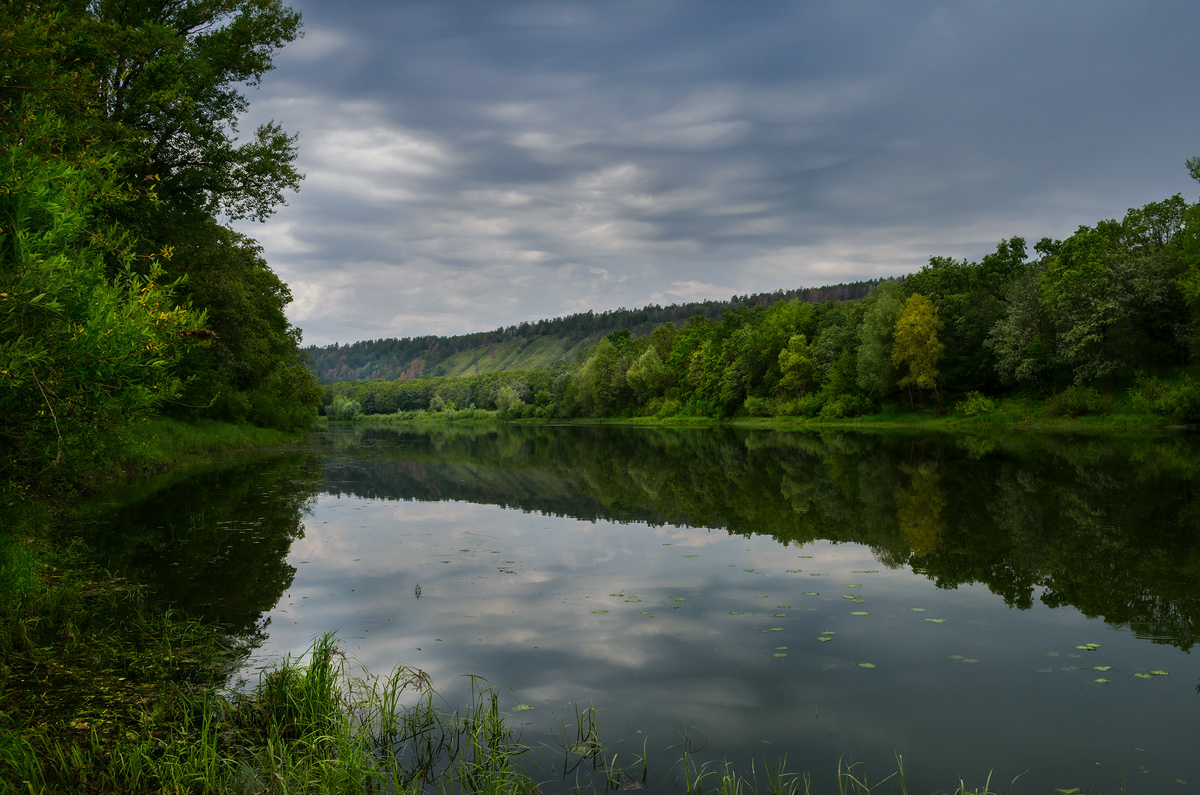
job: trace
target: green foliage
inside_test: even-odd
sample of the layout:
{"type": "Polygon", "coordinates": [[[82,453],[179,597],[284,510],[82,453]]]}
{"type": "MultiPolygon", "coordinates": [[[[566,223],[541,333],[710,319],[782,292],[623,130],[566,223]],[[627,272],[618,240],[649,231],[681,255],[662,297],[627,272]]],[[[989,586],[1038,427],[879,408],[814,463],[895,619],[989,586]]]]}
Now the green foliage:
{"type": "Polygon", "coordinates": [[[943,326],[932,302],[920,294],[915,292],[905,302],[903,311],[894,328],[894,342],[892,360],[902,374],[898,382],[899,387],[908,389],[911,403],[913,387],[922,390],[932,389],[936,392],[939,373],[937,366],[944,347],[938,338],[943,326]]]}
{"type": "Polygon", "coordinates": [[[1114,403],[1111,397],[1103,395],[1093,388],[1073,385],[1051,396],[1046,400],[1048,416],[1061,417],[1076,417],[1085,415],[1106,413],[1112,410],[1114,403]]]}
{"type": "Polygon", "coordinates": [[[113,170],[113,158],[101,155],[71,160],[56,153],[66,136],[66,125],[52,113],[29,111],[0,128],[0,352],[0,412],[7,418],[0,442],[0,470],[7,478],[24,479],[56,464],[79,465],[103,452],[106,438],[126,423],[141,419],[178,393],[182,384],[172,368],[194,338],[202,335],[203,314],[175,303],[173,283],[166,281],[158,258],[140,264],[120,230],[99,220],[97,211],[106,204],[125,200],[130,193],[113,170]]]}
{"type": "Polygon", "coordinates": [[[972,391],[954,406],[954,411],[967,417],[975,417],[994,413],[997,408],[995,402],[977,391],[972,391]]]}

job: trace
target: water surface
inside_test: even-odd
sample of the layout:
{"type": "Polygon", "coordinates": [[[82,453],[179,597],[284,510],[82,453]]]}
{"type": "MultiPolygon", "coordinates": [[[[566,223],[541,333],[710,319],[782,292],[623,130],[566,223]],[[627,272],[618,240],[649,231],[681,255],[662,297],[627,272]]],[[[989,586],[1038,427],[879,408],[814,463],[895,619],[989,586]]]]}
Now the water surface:
{"type": "MultiPolygon", "coordinates": [[[[513,716],[529,744],[552,746],[580,707],[597,707],[604,740],[624,757],[650,755],[649,785],[660,788],[684,749],[741,766],[781,759],[828,791],[840,760],[861,762],[872,781],[892,773],[901,754],[912,793],[982,785],[991,770],[994,789],[1044,794],[1058,788],[1105,792],[1188,792],[1200,782],[1197,665],[1192,655],[1200,612],[1200,451],[1191,436],[1099,438],[771,432],[724,429],[445,426],[431,430],[355,429],[325,433],[313,451],[251,461],[180,483],[112,514],[103,540],[114,565],[151,582],[180,607],[221,622],[260,641],[247,671],[278,655],[301,652],[319,632],[336,629],[347,652],[378,673],[403,663],[425,669],[452,705],[466,696],[474,673],[504,688],[509,705],[531,705],[513,716]]],[[[543,750],[536,755],[547,771],[556,754],[543,750]]]]}

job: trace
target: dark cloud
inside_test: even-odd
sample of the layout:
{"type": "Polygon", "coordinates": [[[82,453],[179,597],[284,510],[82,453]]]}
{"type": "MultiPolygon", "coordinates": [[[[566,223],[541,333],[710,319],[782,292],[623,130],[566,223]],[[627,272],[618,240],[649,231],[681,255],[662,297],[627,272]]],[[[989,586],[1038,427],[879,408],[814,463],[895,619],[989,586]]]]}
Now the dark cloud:
{"type": "Polygon", "coordinates": [[[304,189],[266,225],[250,228],[297,297],[292,314],[310,343],[467,331],[573,312],[813,285],[912,271],[934,254],[977,258],[1011,235],[1064,237],[1076,227],[1179,192],[1195,195],[1182,161],[1200,152],[1196,129],[1199,6],[1183,3],[964,1],[799,3],[638,0],[634,2],[335,2],[304,1],[306,37],[284,49],[275,69],[253,95],[253,121],[272,117],[300,135],[304,189]]]}

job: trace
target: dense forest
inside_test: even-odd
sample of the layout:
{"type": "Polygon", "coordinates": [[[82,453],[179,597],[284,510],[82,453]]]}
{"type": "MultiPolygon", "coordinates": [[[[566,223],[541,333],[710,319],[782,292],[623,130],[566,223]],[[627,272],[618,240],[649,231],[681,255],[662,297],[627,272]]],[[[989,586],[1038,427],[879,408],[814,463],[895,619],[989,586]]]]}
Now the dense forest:
{"type": "Polygon", "coordinates": [[[497,328],[491,331],[445,337],[431,336],[369,340],[344,345],[310,346],[304,349],[311,366],[323,384],[357,380],[406,379],[424,375],[438,376],[453,375],[455,368],[477,372],[527,368],[528,363],[538,361],[533,355],[536,341],[554,340],[557,346],[542,346],[538,353],[548,347],[553,351],[552,359],[565,358],[582,343],[592,343],[613,331],[629,330],[633,336],[644,336],[666,322],[679,323],[698,316],[719,322],[725,311],[752,305],[766,307],[779,301],[796,300],[810,303],[853,300],[867,297],[877,282],[869,280],[836,285],[736,296],[727,301],[705,301],[663,306],[651,305],[638,309],[578,313],[558,318],[497,328]],[[495,347],[507,348],[514,354],[504,359],[486,356],[495,347]],[[459,358],[467,367],[455,367],[459,358]]]}
{"type": "MultiPolygon", "coordinates": [[[[1200,393],[1186,369],[1200,357],[1200,206],[1177,195],[1127,212],[1124,218],[1081,227],[1066,240],[1041,239],[1031,251],[1023,238],[1006,239],[978,262],[934,256],[917,274],[871,284],[869,295],[851,300],[736,300],[715,318],[700,314],[651,326],[651,318],[633,314],[639,325],[613,330],[573,357],[546,367],[469,375],[339,383],[325,387],[324,412],[338,418],[403,411],[498,410],[507,417],[754,416],[797,415],[836,419],[873,412],[884,402],[943,409],[948,395],[968,414],[990,411],[990,396],[1021,388],[1049,397],[1062,415],[1103,410],[1106,387],[1116,379],[1135,382],[1142,409],[1190,422],[1200,420],[1200,393]]],[[[1200,158],[1191,158],[1187,169],[1200,182],[1200,158]]]]}
{"type": "Polygon", "coordinates": [[[35,1],[0,4],[0,417],[0,478],[17,489],[100,462],[127,428],[159,413],[291,429],[308,425],[319,401],[319,387],[300,359],[299,334],[282,312],[292,298],[253,240],[230,229],[230,219],[266,219],[303,177],[294,168],[295,139],[271,122],[246,135],[237,122],[248,106],[243,87],[255,85],[270,68],[274,52],[300,34],[300,17],[277,0],[98,2],[35,1]]]}

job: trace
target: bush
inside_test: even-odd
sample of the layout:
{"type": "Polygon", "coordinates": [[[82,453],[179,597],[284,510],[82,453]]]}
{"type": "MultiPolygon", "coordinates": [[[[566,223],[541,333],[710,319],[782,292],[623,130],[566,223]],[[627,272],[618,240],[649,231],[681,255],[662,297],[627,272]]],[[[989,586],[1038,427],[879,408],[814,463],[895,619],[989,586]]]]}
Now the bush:
{"type": "Polygon", "coordinates": [[[750,396],[745,399],[743,406],[744,410],[750,415],[756,417],[767,417],[773,415],[773,407],[771,401],[760,397],[750,396]]]}
{"type": "Polygon", "coordinates": [[[1115,403],[1111,397],[1102,395],[1093,388],[1075,385],[1047,398],[1047,415],[1053,417],[1076,417],[1091,414],[1101,414],[1111,412],[1115,403]]]}
{"type": "Polygon", "coordinates": [[[1136,389],[1133,394],[1133,405],[1137,410],[1169,417],[1180,422],[1192,424],[1200,422],[1200,387],[1189,377],[1185,377],[1178,386],[1163,384],[1156,378],[1143,378],[1138,380],[1136,389]]]}
{"type": "Polygon", "coordinates": [[[826,397],[824,393],[819,392],[806,395],[799,399],[796,408],[796,413],[803,416],[807,416],[811,417],[816,416],[822,411],[826,401],[826,397]]]}
{"type": "Polygon", "coordinates": [[[977,391],[968,392],[964,399],[955,405],[955,411],[958,413],[968,417],[972,417],[990,414],[996,412],[996,405],[993,401],[977,391]]]}
{"type": "Polygon", "coordinates": [[[840,395],[827,401],[818,413],[818,418],[822,420],[829,420],[855,417],[868,413],[872,407],[871,402],[866,398],[855,395],[840,395]]]}

